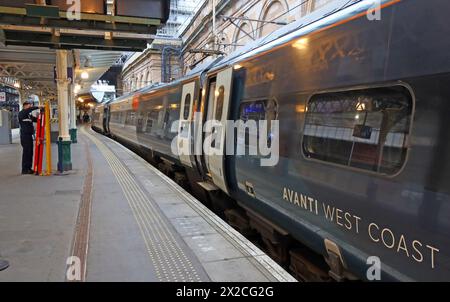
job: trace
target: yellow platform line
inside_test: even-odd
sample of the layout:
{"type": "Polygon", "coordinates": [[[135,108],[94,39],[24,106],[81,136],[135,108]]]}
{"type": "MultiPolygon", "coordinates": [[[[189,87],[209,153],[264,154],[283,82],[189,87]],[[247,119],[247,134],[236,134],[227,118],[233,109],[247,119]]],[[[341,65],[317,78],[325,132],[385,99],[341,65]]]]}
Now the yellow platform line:
{"type": "Polygon", "coordinates": [[[159,281],[201,281],[196,270],[189,259],[179,245],[170,231],[167,224],[158,213],[153,204],[136,182],[120,160],[117,157],[105,144],[84,130],[82,129],[82,133],[86,135],[97,147],[101,152],[110,166],[123,191],[135,218],[138,224],[152,262],[155,267],[159,281]]]}

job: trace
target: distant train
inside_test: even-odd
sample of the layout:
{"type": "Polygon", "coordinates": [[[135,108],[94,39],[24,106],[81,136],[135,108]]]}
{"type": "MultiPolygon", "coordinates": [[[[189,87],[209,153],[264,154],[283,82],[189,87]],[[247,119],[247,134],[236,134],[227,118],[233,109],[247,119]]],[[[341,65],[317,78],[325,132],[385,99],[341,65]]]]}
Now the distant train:
{"type": "MultiPolygon", "coordinates": [[[[367,11],[376,1],[360,1],[310,23],[292,24],[223,58],[196,68],[185,77],[173,83],[145,88],[95,109],[92,128],[133,146],[181,184],[190,187],[194,195],[217,210],[220,215],[245,234],[257,234],[272,256],[304,280],[378,280],[384,281],[433,280],[450,281],[450,99],[450,1],[434,0],[395,0],[381,2],[381,20],[368,20],[367,11]],[[258,138],[279,140],[279,162],[273,166],[260,166],[263,155],[240,155],[232,156],[192,152],[188,155],[172,153],[174,138],[178,148],[194,148],[199,139],[202,144],[207,136],[193,128],[214,119],[224,123],[228,120],[279,121],[279,131],[258,138]],[[200,112],[203,120],[193,119],[200,112]]],[[[225,151],[225,137],[230,135],[224,127],[216,129],[216,140],[205,147],[225,151]]],[[[257,148],[245,131],[236,133],[236,146],[248,150],[257,148]]]]}

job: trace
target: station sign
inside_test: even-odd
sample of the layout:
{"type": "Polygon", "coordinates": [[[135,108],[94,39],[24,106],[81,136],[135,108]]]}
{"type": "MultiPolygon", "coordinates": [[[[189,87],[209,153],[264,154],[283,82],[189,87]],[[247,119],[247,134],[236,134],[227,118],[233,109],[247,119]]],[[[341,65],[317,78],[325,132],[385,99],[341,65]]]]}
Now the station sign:
{"type": "Polygon", "coordinates": [[[2,102],[6,102],[6,92],[0,92],[0,104],[2,102]]]}

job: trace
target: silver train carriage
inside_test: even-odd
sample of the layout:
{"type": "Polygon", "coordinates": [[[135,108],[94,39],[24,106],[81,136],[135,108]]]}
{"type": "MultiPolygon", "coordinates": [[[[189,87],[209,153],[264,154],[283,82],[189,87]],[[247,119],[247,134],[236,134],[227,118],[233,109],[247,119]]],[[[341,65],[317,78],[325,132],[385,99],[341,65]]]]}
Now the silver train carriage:
{"type": "MultiPolygon", "coordinates": [[[[368,11],[376,1],[362,1],[336,9],[332,15],[322,10],[311,16],[286,26],[267,37],[250,44],[228,56],[198,67],[181,79],[169,84],[146,88],[116,100],[108,105],[108,123],[98,120],[93,124],[104,132],[140,148],[148,157],[186,181],[196,196],[218,208],[221,215],[242,231],[257,230],[271,254],[282,264],[290,267],[300,278],[327,279],[329,273],[334,279],[393,280],[450,280],[450,132],[447,125],[450,114],[450,42],[449,1],[393,0],[382,1],[379,20],[368,17],[368,11]],[[279,131],[258,133],[258,139],[271,144],[279,142],[279,156],[276,166],[261,166],[264,157],[245,131],[238,131],[235,143],[255,155],[208,155],[193,151],[197,142],[203,143],[208,136],[197,130],[212,118],[221,121],[279,121],[279,131]],[[188,148],[191,155],[174,155],[173,146],[179,150],[188,148]],[[317,272],[325,266],[326,275],[317,272]],[[373,273],[378,266],[382,275],[373,273]]],[[[224,127],[216,130],[216,139],[205,148],[225,151],[225,138],[231,135],[224,127]]]]}

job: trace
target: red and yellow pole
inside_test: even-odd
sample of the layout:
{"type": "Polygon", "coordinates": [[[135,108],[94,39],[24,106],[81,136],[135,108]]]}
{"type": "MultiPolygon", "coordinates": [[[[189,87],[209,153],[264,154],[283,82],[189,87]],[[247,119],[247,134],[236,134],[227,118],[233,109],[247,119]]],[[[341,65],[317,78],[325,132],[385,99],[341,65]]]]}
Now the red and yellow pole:
{"type": "Polygon", "coordinates": [[[46,159],[47,167],[45,175],[49,177],[52,173],[52,162],[51,141],[51,129],[50,108],[50,103],[48,100],[45,104],[45,130],[46,150],[46,159]]]}

